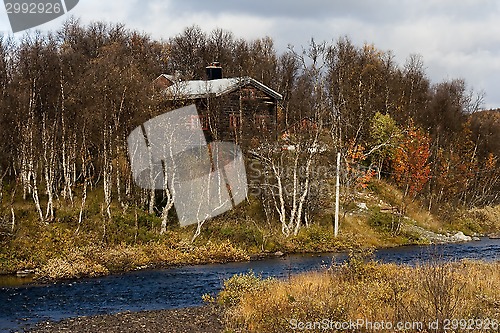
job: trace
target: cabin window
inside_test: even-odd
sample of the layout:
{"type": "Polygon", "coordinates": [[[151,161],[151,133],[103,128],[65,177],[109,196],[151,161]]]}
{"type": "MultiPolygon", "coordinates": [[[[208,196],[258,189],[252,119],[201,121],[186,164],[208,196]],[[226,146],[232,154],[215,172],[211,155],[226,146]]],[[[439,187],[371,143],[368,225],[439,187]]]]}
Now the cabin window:
{"type": "Polygon", "coordinates": [[[209,119],[208,115],[202,115],[196,116],[192,115],[190,121],[190,125],[191,129],[197,129],[198,127],[198,122],[200,123],[202,130],[209,130],[209,119]]]}
{"type": "Polygon", "coordinates": [[[237,129],[241,127],[241,119],[240,115],[236,114],[230,114],[229,119],[230,130],[231,129],[237,129]]]}
{"type": "Polygon", "coordinates": [[[209,116],[207,115],[200,115],[199,118],[200,123],[202,128],[202,130],[209,130],[209,116]]]}

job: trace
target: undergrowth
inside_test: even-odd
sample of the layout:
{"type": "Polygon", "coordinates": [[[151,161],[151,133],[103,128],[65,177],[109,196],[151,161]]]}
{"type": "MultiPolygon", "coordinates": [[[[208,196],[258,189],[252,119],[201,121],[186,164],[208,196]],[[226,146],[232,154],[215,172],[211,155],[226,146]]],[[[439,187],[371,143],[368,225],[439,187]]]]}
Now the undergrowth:
{"type": "MultiPolygon", "coordinates": [[[[324,332],[320,323],[345,322],[356,322],[361,319],[366,322],[415,323],[423,323],[423,328],[414,327],[406,332],[429,331],[428,323],[438,320],[441,328],[446,319],[461,319],[474,323],[487,320],[498,320],[500,313],[500,263],[490,263],[467,261],[451,263],[434,262],[413,267],[404,265],[382,264],[366,259],[361,255],[351,255],[347,263],[334,265],[324,271],[305,273],[293,276],[287,280],[259,279],[252,273],[234,276],[225,282],[222,291],[212,299],[205,297],[206,301],[217,302],[224,306],[228,327],[231,331],[244,332],[286,332],[298,327],[296,323],[310,323],[309,332],[324,332]]],[[[362,326],[358,331],[371,331],[362,326]]],[[[460,328],[454,331],[468,331],[460,328]]],[[[477,327],[475,331],[483,331],[477,327]]],[[[329,331],[342,331],[333,329],[329,331]]]]}

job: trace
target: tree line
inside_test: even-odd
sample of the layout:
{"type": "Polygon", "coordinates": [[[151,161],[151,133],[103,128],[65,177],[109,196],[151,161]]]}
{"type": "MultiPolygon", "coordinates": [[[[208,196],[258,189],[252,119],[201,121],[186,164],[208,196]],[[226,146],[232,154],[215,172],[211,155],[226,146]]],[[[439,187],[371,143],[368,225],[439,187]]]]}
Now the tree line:
{"type": "MultiPolygon", "coordinates": [[[[110,25],[99,22],[84,26],[77,20],[69,20],[56,32],[27,35],[18,41],[0,38],[0,197],[4,221],[11,221],[14,229],[16,199],[31,202],[40,222],[49,223],[55,219],[57,207],[70,204],[78,210],[76,218],[79,226],[85,219],[88,193],[102,193],[101,212],[106,219],[112,218],[112,209],[136,207],[168,218],[154,194],[134,186],[127,154],[127,137],[131,130],[155,116],[165,112],[160,94],[153,88],[152,81],[161,73],[174,74],[183,79],[203,79],[207,64],[217,60],[223,65],[225,77],[250,76],[284,95],[278,110],[283,132],[305,118],[316,124],[314,133],[291,135],[296,145],[311,148],[324,144],[333,152],[341,151],[348,173],[344,180],[344,200],[348,200],[349,189],[364,185],[370,177],[385,178],[399,185],[406,196],[425,201],[432,210],[444,205],[466,207],[498,203],[500,179],[498,142],[494,140],[498,127],[498,111],[480,112],[483,96],[471,90],[462,78],[434,84],[427,77],[422,57],[411,54],[403,65],[397,63],[392,52],[379,50],[373,45],[356,46],[348,37],[342,37],[330,43],[311,40],[310,45],[278,52],[270,37],[248,40],[235,37],[230,31],[217,29],[208,33],[193,25],[169,40],[155,41],[148,35],[129,30],[123,25],[110,25]]],[[[281,219],[286,211],[295,211],[291,219],[282,221],[283,230],[298,230],[298,226],[309,223],[308,214],[314,215],[314,187],[321,182],[311,178],[313,167],[332,165],[333,157],[318,150],[304,149],[284,158],[271,150],[257,156],[266,171],[292,165],[306,167],[306,171],[280,179],[285,182],[295,182],[297,192],[290,202],[276,192],[269,191],[267,215],[281,219]],[[295,215],[299,209],[304,217],[295,215]]],[[[275,188],[276,180],[266,188],[275,188]]]]}

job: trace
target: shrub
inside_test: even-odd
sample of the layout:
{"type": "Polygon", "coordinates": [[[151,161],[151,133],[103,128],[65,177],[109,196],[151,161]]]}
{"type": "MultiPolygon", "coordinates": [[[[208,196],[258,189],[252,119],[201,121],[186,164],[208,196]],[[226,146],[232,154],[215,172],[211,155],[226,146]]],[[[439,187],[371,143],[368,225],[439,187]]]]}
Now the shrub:
{"type": "Polygon", "coordinates": [[[246,252],[236,247],[229,241],[218,243],[214,243],[210,241],[205,245],[193,247],[189,253],[193,258],[194,263],[222,263],[236,261],[246,261],[250,259],[246,252]]]}
{"type": "Polygon", "coordinates": [[[83,253],[77,250],[75,250],[62,257],[50,259],[38,269],[37,268],[35,277],[39,279],[70,279],[84,277],[93,277],[105,275],[109,273],[108,269],[99,263],[89,258],[83,253]]]}
{"type": "MultiPolygon", "coordinates": [[[[221,226],[218,232],[221,239],[227,239],[246,247],[260,248],[263,242],[263,237],[262,232],[248,224],[236,224],[232,225],[221,226]]],[[[212,230],[216,232],[218,230],[212,230]]]]}
{"type": "Polygon", "coordinates": [[[386,213],[380,212],[380,208],[375,208],[377,209],[372,209],[368,218],[368,224],[373,228],[379,231],[379,232],[393,234],[398,234],[399,232],[400,221],[399,220],[400,217],[395,215],[391,213],[386,213]]]}
{"type": "Polygon", "coordinates": [[[98,251],[97,253],[100,263],[106,267],[109,271],[114,272],[128,271],[136,269],[138,267],[146,265],[150,263],[149,257],[141,246],[127,246],[125,243],[120,245],[98,251]]]}
{"type": "Polygon", "coordinates": [[[312,226],[300,230],[297,236],[292,236],[289,240],[288,252],[331,252],[344,249],[345,245],[342,238],[335,238],[333,232],[330,228],[317,225],[310,225],[312,226]]]}
{"type": "Polygon", "coordinates": [[[235,275],[228,279],[224,281],[223,290],[217,295],[217,302],[220,304],[232,306],[239,305],[240,299],[245,293],[258,291],[259,292],[263,291],[275,280],[272,278],[264,279],[260,276],[255,275],[255,274],[251,269],[248,273],[235,275]]]}

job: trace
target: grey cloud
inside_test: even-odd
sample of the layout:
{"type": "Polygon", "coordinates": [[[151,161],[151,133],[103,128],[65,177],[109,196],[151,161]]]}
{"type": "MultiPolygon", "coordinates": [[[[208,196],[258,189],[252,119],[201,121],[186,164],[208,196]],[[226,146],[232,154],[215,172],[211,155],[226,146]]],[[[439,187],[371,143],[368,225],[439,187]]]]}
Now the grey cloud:
{"type": "Polygon", "coordinates": [[[306,19],[310,18],[317,19],[353,16],[363,20],[372,21],[395,20],[402,16],[397,14],[405,10],[404,1],[386,0],[384,5],[380,5],[381,2],[356,0],[344,1],[337,0],[333,1],[323,0],[295,1],[281,1],[255,0],[251,2],[245,2],[230,0],[209,1],[197,0],[172,3],[173,10],[179,12],[206,12],[216,15],[219,13],[226,13],[256,15],[262,17],[284,17],[300,19],[306,19]]]}
{"type": "Polygon", "coordinates": [[[449,17],[458,21],[483,18],[487,16],[500,11],[500,6],[497,0],[468,0],[462,1],[440,0],[382,0],[378,1],[370,0],[316,0],[302,1],[292,0],[288,1],[282,0],[273,1],[265,0],[254,0],[250,2],[245,1],[225,0],[208,1],[204,0],[171,1],[171,7],[174,12],[181,13],[188,13],[205,12],[215,16],[220,13],[243,14],[274,18],[285,17],[299,20],[306,19],[314,19],[318,20],[350,17],[367,23],[386,24],[415,19],[427,16],[438,16],[449,17]]]}

